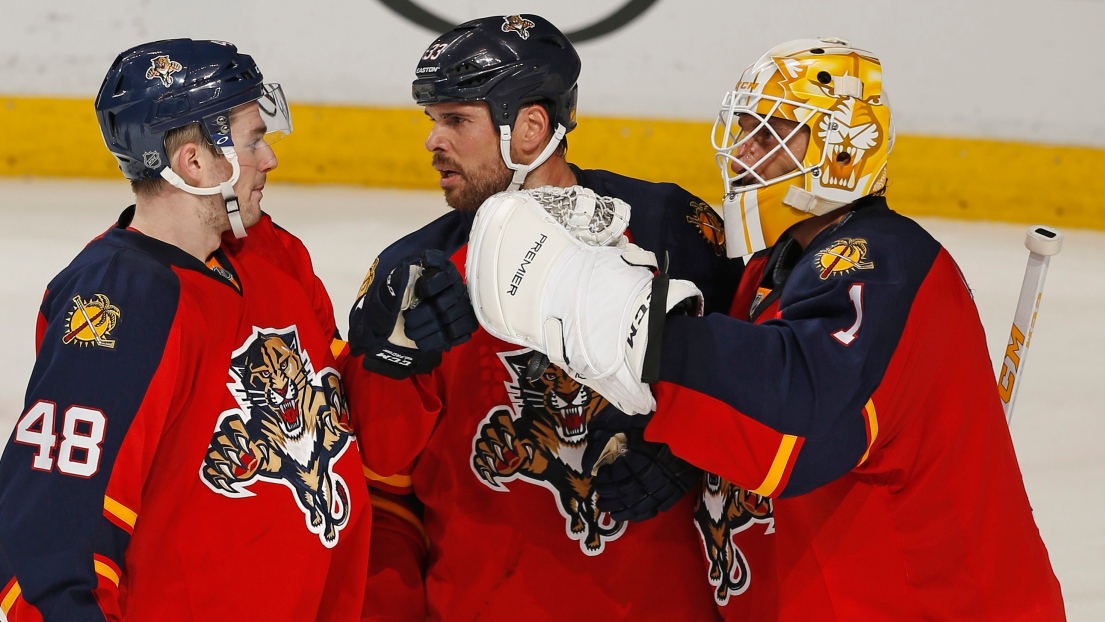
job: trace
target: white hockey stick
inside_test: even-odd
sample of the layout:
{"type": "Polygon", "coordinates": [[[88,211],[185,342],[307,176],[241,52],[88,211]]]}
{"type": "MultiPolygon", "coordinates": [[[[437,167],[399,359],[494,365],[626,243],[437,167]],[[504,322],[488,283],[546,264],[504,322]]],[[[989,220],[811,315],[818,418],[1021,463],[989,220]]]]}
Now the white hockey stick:
{"type": "Polygon", "coordinates": [[[1060,252],[1062,246],[1063,234],[1055,228],[1040,225],[1029,227],[1024,244],[1030,252],[1009,339],[998,377],[998,388],[1008,423],[1011,423],[1013,408],[1023,373],[1042,294],[1050,257],[1060,252]]]}

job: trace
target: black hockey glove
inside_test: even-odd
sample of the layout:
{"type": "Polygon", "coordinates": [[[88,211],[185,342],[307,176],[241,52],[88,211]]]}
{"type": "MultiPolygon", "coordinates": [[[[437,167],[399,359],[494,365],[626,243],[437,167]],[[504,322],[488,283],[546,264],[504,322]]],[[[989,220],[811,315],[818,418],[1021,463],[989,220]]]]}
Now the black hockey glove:
{"type": "Polygon", "coordinates": [[[429,372],[440,364],[442,352],[467,341],[478,326],[463,280],[454,264],[440,251],[428,250],[421,254],[408,257],[395,266],[385,278],[371,283],[363,296],[355,303],[349,318],[349,344],[353,355],[364,354],[363,365],[365,369],[394,378],[405,378],[417,373],[429,372]]]}
{"type": "Polygon", "coordinates": [[[627,415],[609,406],[594,417],[588,425],[588,440],[582,463],[583,471],[592,475],[592,489],[598,494],[597,507],[619,521],[641,521],[651,518],[675,505],[687,492],[697,485],[703,472],[689,463],[675,456],[667,445],[644,440],[644,429],[652,415],[627,415]]]}

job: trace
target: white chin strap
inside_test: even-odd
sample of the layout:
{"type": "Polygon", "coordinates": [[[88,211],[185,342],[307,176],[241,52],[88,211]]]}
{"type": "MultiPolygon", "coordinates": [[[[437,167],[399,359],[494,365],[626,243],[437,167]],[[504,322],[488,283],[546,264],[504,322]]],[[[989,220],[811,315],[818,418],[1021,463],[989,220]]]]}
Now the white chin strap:
{"type": "Polygon", "coordinates": [[[848,202],[830,200],[816,195],[796,186],[789,187],[783,200],[783,204],[803,212],[807,212],[814,216],[824,215],[848,204],[848,202]]]}
{"type": "Polygon", "coordinates": [[[500,126],[500,145],[502,158],[507,167],[515,172],[508,189],[512,191],[521,189],[528,173],[546,161],[560,144],[567,131],[563,124],[558,124],[556,131],[546,147],[537,157],[534,161],[527,165],[513,163],[510,154],[511,130],[510,126],[504,125],[500,126]]]}
{"type": "Polygon", "coordinates": [[[232,167],[232,174],[230,179],[215,187],[202,188],[189,185],[170,168],[166,166],[161,172],[161,176],[176,188],[194,195],[221,195],[223,199],[234,236],[240,239],[246,237],[247,233],[241,218],[239,203],[233,187],[240,177],[240,168],[235,150],[232,146],[218,148],[219,152],[229,161],[232,167]]]}

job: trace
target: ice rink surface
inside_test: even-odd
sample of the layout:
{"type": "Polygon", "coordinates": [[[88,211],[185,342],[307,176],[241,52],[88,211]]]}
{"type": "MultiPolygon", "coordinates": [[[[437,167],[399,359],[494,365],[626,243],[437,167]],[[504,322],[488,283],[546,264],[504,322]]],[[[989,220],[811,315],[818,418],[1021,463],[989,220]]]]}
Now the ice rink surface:
{"type": "MultiPolygon", "coordinates": [[[[1066,229],[1063,249],[1051,264],[1011,429],[1036,519],[1062,587],[1070,620],[1105,620],[1105,412],[1097,394],[1105,383],[1105,232],[1066,229]]],[[[25,388],[34,360],[34,333],[38,305],[47,282],[78,253],[85,243],[111,225],[132,198],[126,182],[0,179],[0,262],[8,268],[0,282],[0,326],[5,327],[6,356],[0,357],[0,436],[6,439],[22,409],[25,388]]],[[[304,240],[333,299],[338,325],[344,332],[347,311],[375,254],[390,242],[436,217],[446,209],[439,193],[310,186],[271,185],[265,190],[264,207],[280,224],[304,240]]],[[[987,334],[989,350],[996,366],[1004,351],[1028,253],[1023,244],[1026,226],[933,219],[919,220],[956,258],[972,288],[987,334]]],[[[931,512],[945,511],[941,499],[932,499],[931,512]]]]}

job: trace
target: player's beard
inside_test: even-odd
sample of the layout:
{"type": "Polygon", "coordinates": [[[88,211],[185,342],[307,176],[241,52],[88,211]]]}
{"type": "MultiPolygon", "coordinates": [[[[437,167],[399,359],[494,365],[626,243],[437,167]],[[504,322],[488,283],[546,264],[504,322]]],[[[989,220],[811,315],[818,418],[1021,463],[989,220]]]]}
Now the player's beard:
{"type": "Polygon", "coordinates": [[[492,195],[507,189],[512,178],[512,173],[499,158],[492,165],[472,170],[464,169],[454,160],[448,158],[436,152],[433,157],[433,165],[440,165],[453,171],[462,178],[463,182],[456,187],[444,190],[447,205],[459,211],[475,211],[492,195]]]}

